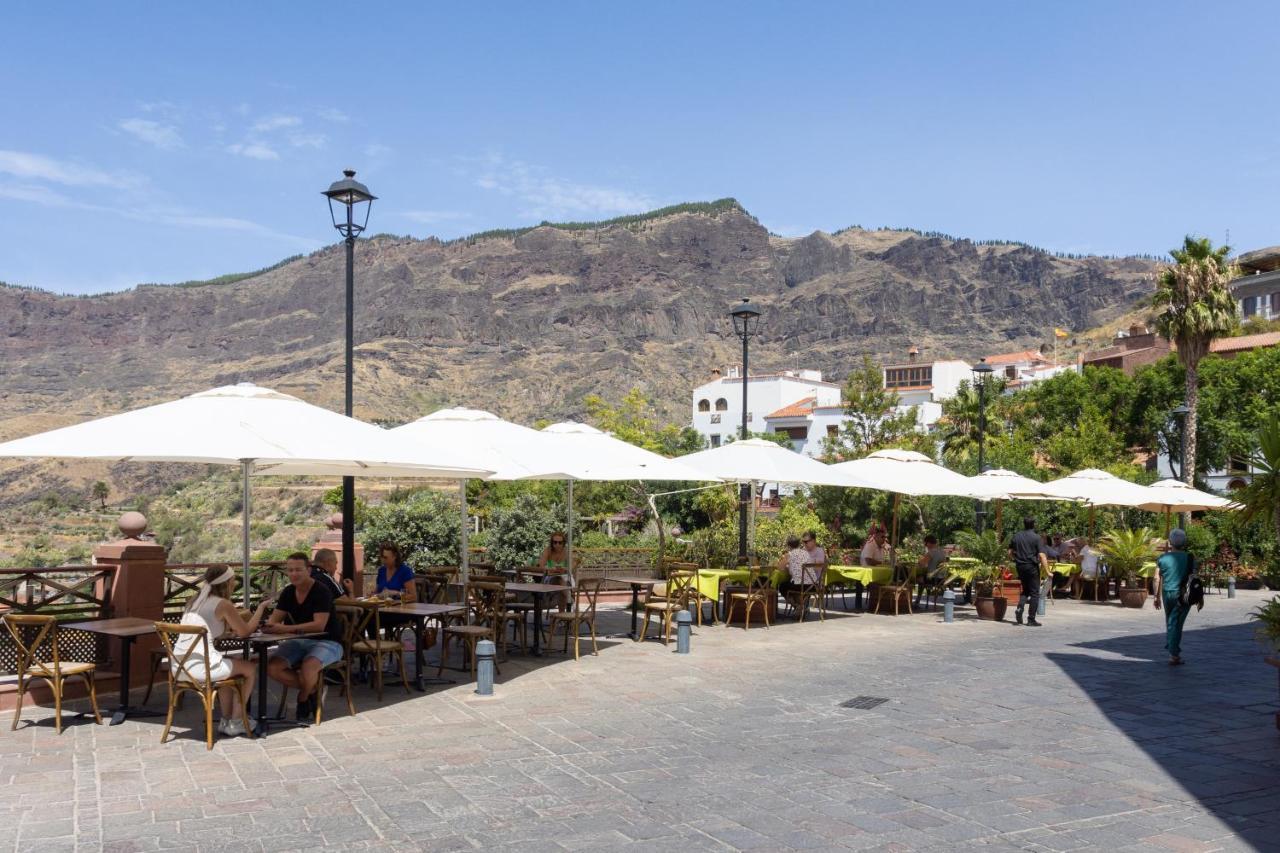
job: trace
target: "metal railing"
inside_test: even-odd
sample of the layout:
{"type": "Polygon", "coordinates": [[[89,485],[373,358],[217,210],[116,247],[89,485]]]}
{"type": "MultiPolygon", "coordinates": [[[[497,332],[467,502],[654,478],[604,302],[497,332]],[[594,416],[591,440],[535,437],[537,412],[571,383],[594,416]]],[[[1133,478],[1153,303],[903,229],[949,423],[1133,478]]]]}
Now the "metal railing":
{"type": "MultiPolygon", "coordinates": [[[[40,568],[0,568],[0,614],[7,613],[52,615],[61,623],[107,618],[112,615],[111,592],[116,567],[82,566],[61,566],[40,568]]],[[[102,635],[72,630],[59,630],[59,654],[62,659],[103,664],[108,662],[108,638],[102,635]]],[[[0,673],[13,674],[16,668],[16,645],[6,628],[0,632],[0,673]]]]}
{"type": "MultiPolygon", "coordinates": [[[[240,565],[224,562],[169,564],[165,567],[163,608],[165,622],[178,622],[188,599],[196,593],[197,586],[210,567],[230,565],[237,575],[237,579],[242,582],[240,565]]],[[[250,606],[254,608],[263,597],[276,594],[287,582],[283,570],[283,563],[276,561],[256,561],[250,563],[250,606]]],[[[243,600],[243,591],[238,587],[233,599],[239,605],[243,600]]]]}

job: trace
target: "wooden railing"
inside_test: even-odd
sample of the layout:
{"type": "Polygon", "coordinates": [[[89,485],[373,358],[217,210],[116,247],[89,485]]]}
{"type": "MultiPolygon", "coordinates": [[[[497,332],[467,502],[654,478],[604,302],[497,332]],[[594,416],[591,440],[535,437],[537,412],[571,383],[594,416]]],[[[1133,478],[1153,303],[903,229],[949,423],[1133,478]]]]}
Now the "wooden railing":
{"type": "MultiPolygon", "coordinates": [[[[579,565],[578,576],[583,579],[602,578],[606,580],[613,576],[634,575],[649,575],[655,570],[656,548],[582,548],[574,547],[573,553],[579,565]]],[[[472,560],[478,562],[485,562],[485,548],[472,548],[469,552],[472,560]]]]}
{"type": "MultiPolygon", "coordinates": [[[[164,621],[178,622],[188,599],[196,593],[197,587],[210,567],[229,565],[236,574],[238,582],[243,583],[241,565],[222,562],[170,564],[165,566],[164,621]]],[[[274,561],[257,561],[250,563],[250,605],[255,606],[266,595],[273,595],[287,583],[283,571],[283,563],[274,561]]],[[[243,599],[242,587],[238,587],[233,599],[238,605],[243,599]]]]}
{"type": "MultiPolygon", "coordinates": [[[[106,618],[112,616],[111,595],[114,567],[81,566],[62,566],[42,568],[0,568],[0,613],[43,614],[55,616],[60,623],[106,618]]],[[[59,631],[59,653],[65,659],[105,664],[108,660],[106,636],[72,630],[59,631]]],[[[12,675],[16,666],[16,646],[6,628],[0,632],[0,672],[12,675]]]]}

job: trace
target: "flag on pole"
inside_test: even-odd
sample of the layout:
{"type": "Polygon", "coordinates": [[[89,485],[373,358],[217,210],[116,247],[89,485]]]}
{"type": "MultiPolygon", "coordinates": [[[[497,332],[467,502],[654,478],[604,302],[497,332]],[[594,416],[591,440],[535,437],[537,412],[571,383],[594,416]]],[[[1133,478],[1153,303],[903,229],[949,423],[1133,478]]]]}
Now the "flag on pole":
{"type": "Polygon", "coordinates": [[[1065,330],[1055,327],[1054,332],[1055,337],[1060,339],[1064,339],[1069,337],[1069,333],[1065,330]]]}

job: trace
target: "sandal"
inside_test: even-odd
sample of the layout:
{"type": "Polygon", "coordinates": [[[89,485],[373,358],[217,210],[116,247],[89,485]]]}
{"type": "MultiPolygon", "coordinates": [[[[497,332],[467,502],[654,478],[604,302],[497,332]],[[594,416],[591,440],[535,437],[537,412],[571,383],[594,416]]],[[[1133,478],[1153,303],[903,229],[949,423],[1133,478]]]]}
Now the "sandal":
{"type": "Polygon", "coordinates": [[[1186,662],[1179,656],[1172,656],[1169,661],[1169,665],[1172,666],[1182,665],[1186,662]]]}

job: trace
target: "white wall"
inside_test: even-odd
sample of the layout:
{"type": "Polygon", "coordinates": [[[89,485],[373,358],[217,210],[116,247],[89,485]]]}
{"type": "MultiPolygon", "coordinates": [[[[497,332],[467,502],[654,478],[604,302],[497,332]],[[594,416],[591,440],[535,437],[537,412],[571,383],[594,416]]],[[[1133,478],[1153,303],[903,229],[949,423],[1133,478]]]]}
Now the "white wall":
{"type": "MultiPolygon", "coordinates": [[[[816,371],[803,371],[808,377],[792,376],[752,377],[748,384],[748,431],[761,432],[769,429],[764,416],[807,397],[816,397],[819,405],[840,405],[841,387],[820,381],[821,374],[816,371]]],[[[695,388],[691,398],[691,426],[708,441],[718,434],[722,444],[728,437],[737,435],[741,425],[742,391],[741,380],[735,376],[718,378],[695,388]],[[720,398],[726,399],[728,406],[727,412],[715,412],[715,401],[720,398]],[[711,412],[698,411],[698,401],[704,399],[709,400],[711,412]]]]}

